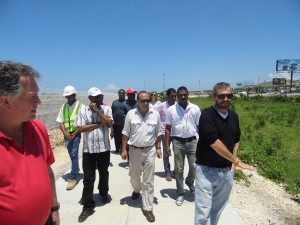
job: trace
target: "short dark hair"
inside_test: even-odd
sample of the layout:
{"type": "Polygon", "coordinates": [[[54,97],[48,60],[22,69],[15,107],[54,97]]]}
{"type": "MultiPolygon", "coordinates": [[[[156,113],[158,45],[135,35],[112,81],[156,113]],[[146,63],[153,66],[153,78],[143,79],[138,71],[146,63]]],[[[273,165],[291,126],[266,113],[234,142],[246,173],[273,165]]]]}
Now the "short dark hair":
{"type": "Polygon", "coordinates": [[[189,93],[188,90],[185,86],[180,86],[177,90],[177,95],[180,91],[184,90],[188,93],[189,93]]]}
{"type": "Polygon", "coordinates": [[[167,88],[166,94],[168,98],[172,93],[176,93],[176,90],[174,88],[170,88],[168,90],[167,88]]]}
{"type": "Polygon", "coordinates": [[[217,90],[221,90],[219,89],[223,90],[228,88],[229,87],[231,88],[230,84],[225,82],[220,82],[216,84],[215,84],[213,88],[213,93],[211,94],[215,95],[217,94],[217,90]]]}
{"type": "Polygon", "coordinates": [[[145,93],[149,95],[149,93],[148,92],[143,90],[143,91],[138,92],[137,96],[137,100],[139,100],[139,97],[140,95],[145,93]]]}
{"type": "Polygon", "coordinates": [[[39,79],[40,77],[39,73],[36,71],[30,66],[21,63],[9,61],[0,61],[0,95],[5,96],[10,95],[10,94],[15,96],[16,97],[22,92],[23,88],[20,82],[20,77],[23,76],[27,77],[31,77],[35,79],[39,79]]]}
{"type": "Polygon", "coordinates": [[[124,92],[125,95],[125,90],[124,89],[120,89],[118,92],[119,95],[121,93],[119,92],[124,92]]]}

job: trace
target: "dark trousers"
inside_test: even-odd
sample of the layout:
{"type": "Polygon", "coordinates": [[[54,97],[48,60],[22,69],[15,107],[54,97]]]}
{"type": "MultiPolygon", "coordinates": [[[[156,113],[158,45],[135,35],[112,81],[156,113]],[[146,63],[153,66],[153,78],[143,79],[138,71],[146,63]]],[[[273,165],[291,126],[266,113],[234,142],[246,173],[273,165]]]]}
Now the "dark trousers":
{"type": "Polygon", "coordinates": [[[96,168],[98,169],[99,175],[99,183],[98,185],[99,193],[102,197],[108,194],[109,186],[108,187],[109,178],[109,174],[108,169],[110,161],[110,151],[105,151],[107,152],[97,153],[92,154],[90,153],[83,153],[83,158],[82,160],[84,176],[83,184],[84,186],[82,194],[82,203],[85,209],[86,208],[91,209],[95,207],[95,202],[93,199],[93,192],[94,184],[96,176],[96,168]]]}
{"type": "Polygon", "coordinates": [[[123,127],[122,125],[114,124],[113,125],[114,137],[115,147],[117,152],[121,150],[122,146],[122,131],[123,127]]]}

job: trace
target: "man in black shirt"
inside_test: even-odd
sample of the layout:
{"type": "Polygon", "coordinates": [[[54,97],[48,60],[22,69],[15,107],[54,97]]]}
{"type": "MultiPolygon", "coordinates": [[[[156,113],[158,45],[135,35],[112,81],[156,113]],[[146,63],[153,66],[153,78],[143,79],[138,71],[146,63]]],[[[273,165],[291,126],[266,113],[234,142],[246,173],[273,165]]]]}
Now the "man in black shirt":
{"type": "Polygon", "coordinates": [[[246,169],[255,170],[255,168],[238,160],[238,151],[241,132],[239,125],[239,119],[237,114],[229,109],[233,95],[230,85],[224,82],[220,82],[215,85],[213,89],[213,98],[215,105],[203,110],[199,122],[199,138],[196,153],[196,179],[195,202],[195,225],[215,225],[217,224],[222,211],[229,199],[233,183],[233,176],[237,166],[246,169]]]}
{"type": "Polygon", "coordinates": [[[119,152],[121,148],[122,142],[122,130],[124,126],[124,121],[126,116],[126,112],[125,99],[125,91],[124,89],[120,89],[118,92],[118,99],[113,101],[112,106],[112,110],[113,118],[114,122],[113,127],[114,140],[115,144],[116,152],[119,152]]]}

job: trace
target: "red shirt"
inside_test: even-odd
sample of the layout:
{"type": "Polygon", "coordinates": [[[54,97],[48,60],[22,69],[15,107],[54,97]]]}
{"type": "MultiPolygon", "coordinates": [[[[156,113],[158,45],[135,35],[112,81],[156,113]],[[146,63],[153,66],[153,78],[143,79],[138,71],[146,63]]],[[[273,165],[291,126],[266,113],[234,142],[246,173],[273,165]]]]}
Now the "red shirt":
{"type": "Polygon", "coordinates": [[[22,225],[26,224],[35,225],[44,225],[49,215],[52,204],[52,190],[48,173],[48,167],[54,162],[54,158],[49,139],[45,126],[38,120],[24,122],[23,130],[24,144],[23,148],[17,141],[6,136],[0,131],[0,225],[22,225]]]}

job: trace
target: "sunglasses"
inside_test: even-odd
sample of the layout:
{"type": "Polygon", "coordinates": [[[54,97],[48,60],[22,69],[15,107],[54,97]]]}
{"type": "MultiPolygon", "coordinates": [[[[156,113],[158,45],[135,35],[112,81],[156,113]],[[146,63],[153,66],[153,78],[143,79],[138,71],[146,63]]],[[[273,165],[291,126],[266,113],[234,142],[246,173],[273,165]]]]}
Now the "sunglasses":
{"type": "Polygon", "coordinates": [[[144,100],[140,100],[141,103],[150,103],[151,100],[150,99],[146,99],[144,100]]]}
{"type": "Polygon", "coordinates": [[[226,96],[227,99],[232,99],[233,98],[233,94],[232,93],[230,94],[220,94],[216,95],[219,100],[224,100],[226,96]]]}
{"type": "Polygon", "coordinates": [[[156,94],[151,94],[151,96],[156,96],[156,94]]]}

